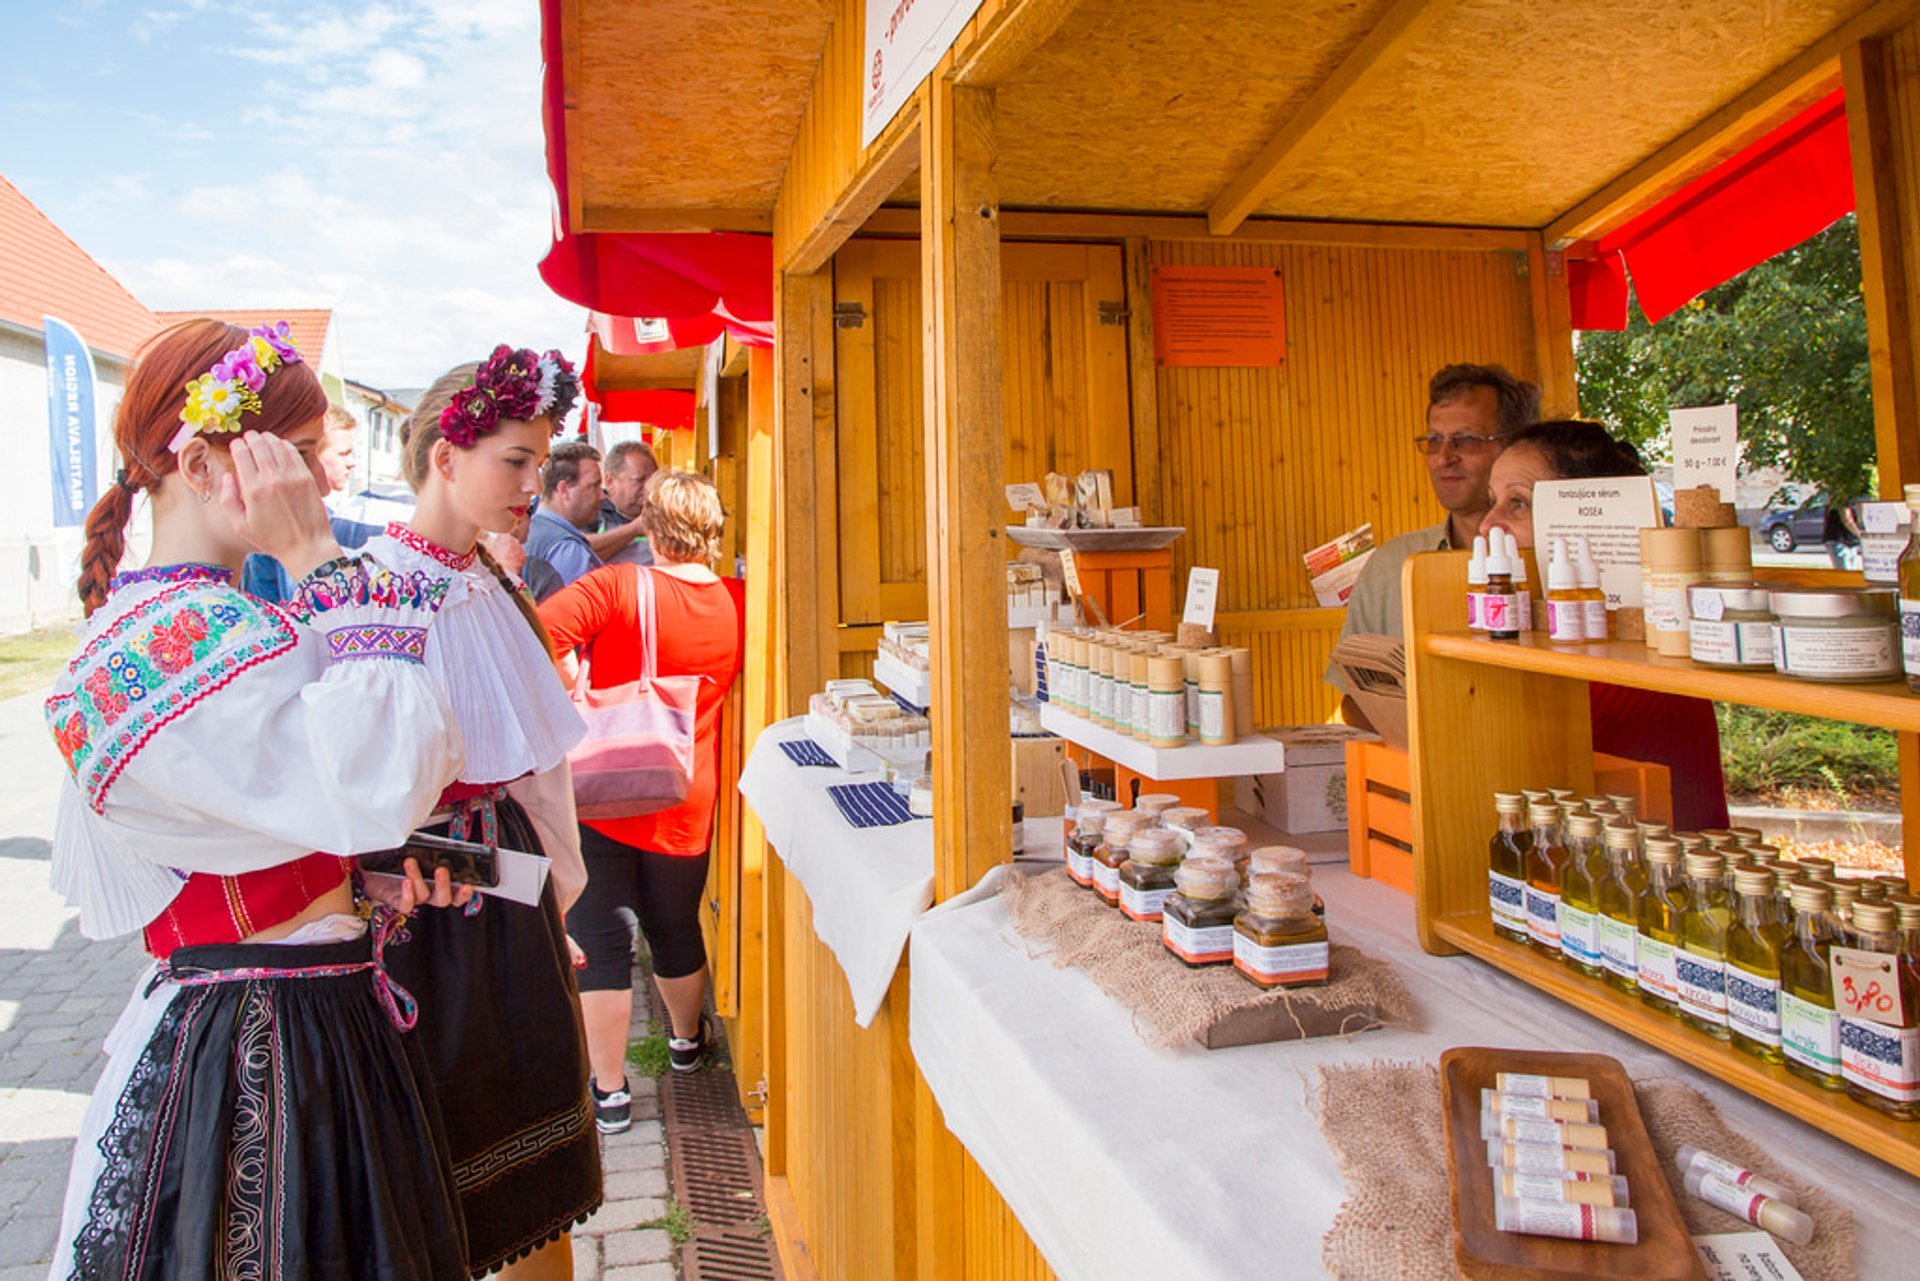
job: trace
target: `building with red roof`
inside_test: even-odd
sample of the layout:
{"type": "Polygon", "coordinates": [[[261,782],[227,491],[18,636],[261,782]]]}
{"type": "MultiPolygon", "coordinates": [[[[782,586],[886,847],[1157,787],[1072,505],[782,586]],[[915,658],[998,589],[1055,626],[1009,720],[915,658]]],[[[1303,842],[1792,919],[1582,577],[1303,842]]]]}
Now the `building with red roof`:
{"type": "Polygon", "coordinates": [[[76,328],[99,359],[128,362],[141,344],[165,324],[4,177],[0,177],[0,241],[7,249],[0,257],[0,324],[38,336],[42,333],[44,315],[54,315],[76,328]]]}

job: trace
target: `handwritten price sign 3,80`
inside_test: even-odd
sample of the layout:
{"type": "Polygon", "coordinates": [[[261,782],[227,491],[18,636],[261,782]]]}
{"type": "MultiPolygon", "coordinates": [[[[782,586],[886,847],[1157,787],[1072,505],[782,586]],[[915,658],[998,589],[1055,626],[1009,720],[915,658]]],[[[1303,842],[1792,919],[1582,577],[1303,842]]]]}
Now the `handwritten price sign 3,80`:
{"type": "Polygon", "coordinates": [[[1829,956],[1836,1007],[1842,1014],[1895,1026],[1903,1025],[1903,1004],[1900,987],[1899,958],[1895,955],[1849,948],[1834,948],[1829,956]]]}

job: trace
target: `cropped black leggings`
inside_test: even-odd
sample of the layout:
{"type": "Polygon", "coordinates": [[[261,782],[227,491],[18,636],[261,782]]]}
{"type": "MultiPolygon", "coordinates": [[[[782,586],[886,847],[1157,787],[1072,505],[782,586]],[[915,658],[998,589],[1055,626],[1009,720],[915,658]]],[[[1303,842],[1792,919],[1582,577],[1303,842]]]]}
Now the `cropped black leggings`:
{"type": "Polygon", "coordinates": [[[692,857],[670,855],[625,844],[582,824],[580,830],[584,863],[588,878],[585,890],[566,915],[566,930],[586,954],[588,964],[576,974],[580,991],[630,990],[632,984],[631,951],[636,926],[646,939],[656,976],[671,979],[697,974],[707,962],[698,916],[709,864],[707,853],[692,857]]]}

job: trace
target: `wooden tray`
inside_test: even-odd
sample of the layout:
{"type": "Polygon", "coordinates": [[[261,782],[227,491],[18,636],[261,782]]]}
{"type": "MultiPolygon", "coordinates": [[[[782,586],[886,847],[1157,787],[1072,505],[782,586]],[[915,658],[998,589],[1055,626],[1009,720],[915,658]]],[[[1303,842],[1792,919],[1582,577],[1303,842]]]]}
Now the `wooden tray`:
{"type": "Polygon", "coordinates": [[[1462,1046],[1446,1051],[1439,1062],[1449,1163],[1456,1263],[1461,1277],[1535,1281],[1563,1278],[1633,1278],[1637,1281],[1704,1281],[1705,1273],[1641,1117],[1632,1085],[1619,1062],[1610,1056],[1462,1046]],[[1480,1134],[1481,1088],[1494,1088],[1498,1072],[1586,1077],[1616,1153],[1617,1172],[1628,1179],[1631,1206],[1638,1219],[1638,1243],[1632,1246],[1579,1242],[1501,1232],[1494,1226],[1494,1185],[1480,1134]]]}
{"type": "Polygon", "coordinates": [[[1150,526],[1104,529],[1062,530],[1021,526],[1008,526],[1007,533],[1009,540],[1020,546],[1055,550],[1069,548],[1078,551],[1152,551],[1167,547],[1185,533],[1185,527],[1156,527],[1150,526]]]}

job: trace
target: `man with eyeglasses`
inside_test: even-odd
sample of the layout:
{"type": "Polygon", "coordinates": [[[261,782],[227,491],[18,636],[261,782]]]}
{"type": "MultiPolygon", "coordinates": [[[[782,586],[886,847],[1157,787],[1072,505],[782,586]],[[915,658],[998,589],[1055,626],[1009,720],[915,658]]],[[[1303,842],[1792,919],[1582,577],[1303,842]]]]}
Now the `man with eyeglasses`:
{"type": "MultiPolygon", "coordinates": [[[[1491,505],[1489,480],[1491,468],[1506,440],[1538,419],[1540,392],[1536,385],[1517,378],[1500,365],[1458,364],[1443,367],[1430,379],[1426,431],[1413,439],[1424,456],[1431,484],[1448,517],[1436,525],[1388,540],[1375,549],[1351,591],[1341,636],[1372,633],[1402,636],[1401,570],[1408,557],[1422,551],[1469,547],[1491,505]]],[[[1343,709],[1350,724],[1367,724],[1350,698],[1343,709]]],[[[1345,691],[1337,670],[1330,665],[1325,679],[1345,691]]]]}

